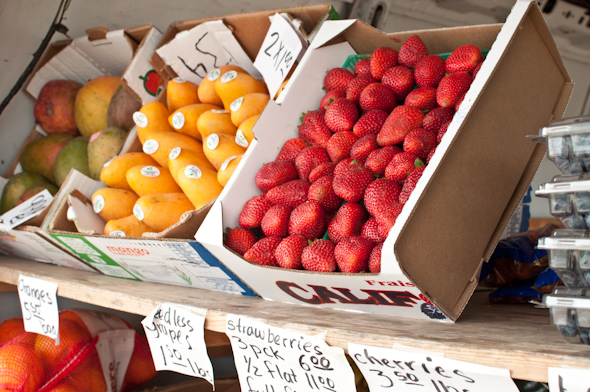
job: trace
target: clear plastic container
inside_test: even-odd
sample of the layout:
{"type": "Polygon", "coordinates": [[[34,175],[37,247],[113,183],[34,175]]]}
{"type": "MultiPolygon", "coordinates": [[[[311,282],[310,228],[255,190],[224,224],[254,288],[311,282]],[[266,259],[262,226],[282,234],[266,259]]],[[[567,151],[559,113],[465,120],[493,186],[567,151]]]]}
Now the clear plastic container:
{"type": "Polygon", "coordinates": [[[549,207],[551,215],[558,219],[566,228],[575,229],[590,229],[590,173],[580,173],[582,174],[561,175],[555,176],[550,183],[540,185],[535,195],[539,197],[546,197],[549,201],[549,207]]]}
{"type": "Polygon", "coordinates": [[[584,230],[558,229],[553,232],[551,236],[539,238],[537,248],[547,250],[549,262],[549,268],[555,271],[564,284],[569,287],[590,287],[590,230],[584,230]]]}
{"type": "Polygon", "coordinates": [[[536,141],[545,141],[547,144],[547,158],[553,162],[563,174],[573,174],[586,172],[590,172],[590,116],[580,116],[551,122],[547,127],[542,128],[536,141]]]}
{"type": "Polygon", "coordinates": [[[590,344],[590,290],[585,288],[574,288],[561,286],[555,289],[553,293],[543,297],[543,302],[550,310],[551,323],[555,326],[568,342],[584,344],[590,344]]]}

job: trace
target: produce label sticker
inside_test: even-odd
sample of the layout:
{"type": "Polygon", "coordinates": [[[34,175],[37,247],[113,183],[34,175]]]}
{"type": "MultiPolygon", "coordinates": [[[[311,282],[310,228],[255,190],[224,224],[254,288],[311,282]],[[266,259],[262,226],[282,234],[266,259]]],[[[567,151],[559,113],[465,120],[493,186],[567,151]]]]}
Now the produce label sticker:
{"type": "Polygon", "coordinates": [[[286,18],[278,14],[275,14],[270,27],[254,62],[254,65],[263,76],[268,88],[271,97],[275,96],[281,85],[288,75],[291,69],[307,43],[300,34],[286,18]]]}
{"type": "Polygon", "coordinates": [[[384,348],[349,343],[348,348],[349,354],[361,371],[368,384],[370,392],[391,391],[440,392],[492,392],[496,391],[511,392],[519,392],[510,375],[509,370],[454,360],[427,354],[395,350],[384,348]]]}
{"type": "Polygon", "coordinates": [[[59,343],[59,314],[56,295],[58,286],[57,284],[34,278],[20,275],[17,288],[23,317],[25,331],[36,333],[47,336],[54,339],[57,346],[59,343]]]}
{"type": "Polygon", "coordinates": [[[148,315],[142,322],[150,348],[156,370],[168,370],[190,376],[202,378],[214,385],[213,367],[207,352],[204,335],[205,310],[167,303],[163,303],[148,315]]]}
{"type": "Polygon", "coordinates": [[[262,321],[236,315],[228,314],[226,318],[226,333],[230,340],[242,392],[261,391],[293,392],[297,391],[356,392],[354,374],[341,348],[328,346],[323,339],[268,325],[262,321]]]}
{"type": "Polygon", "coordinates": [[[0,226],[5,230],[10,230],[19,225],[40,214],[45,208],[51,204],[53,197],[49,191],[45,189],[8,211],[0,217],[0,226]]]}
{"type": "Polygon", "coordinates": [[[552,392],[588,392],[590,389],[590,369],[586,368],[563,368],[549,367],[548,372],[549,390],[552,392]]]}

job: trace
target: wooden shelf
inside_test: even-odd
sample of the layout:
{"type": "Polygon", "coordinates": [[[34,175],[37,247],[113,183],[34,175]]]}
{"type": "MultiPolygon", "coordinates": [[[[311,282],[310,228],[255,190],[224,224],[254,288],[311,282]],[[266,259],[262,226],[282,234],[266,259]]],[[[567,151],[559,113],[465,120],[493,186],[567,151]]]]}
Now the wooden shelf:
{"type": "Polygon", "coordinates": [[[161,303],[166,302],[188,305],[208,310],[205,325],[206,330],[225,334],[225,314],[236,314],[265,319],[272,325],[312,334],[325,331],[327,344],[346,349],[349,342],[390,348],[396,345],[409,346],[438,353],[443,352],[445,357],[468,362],[509,369],[513,378],[526,380],[547,382],[547,367],[590,367],[590,346],[567,343],[550,321],[548,309],[537,308],[532,305],[493,305],[488,303],[486,292],[475,293],[457,323],[451,324],[340,311],[280,303],[233,294],[121,279],[25,260],[0,256],[0,282],[16,285],[20,274],[58,283],[58,296],[134,314],[147,315],[161,303]]]}

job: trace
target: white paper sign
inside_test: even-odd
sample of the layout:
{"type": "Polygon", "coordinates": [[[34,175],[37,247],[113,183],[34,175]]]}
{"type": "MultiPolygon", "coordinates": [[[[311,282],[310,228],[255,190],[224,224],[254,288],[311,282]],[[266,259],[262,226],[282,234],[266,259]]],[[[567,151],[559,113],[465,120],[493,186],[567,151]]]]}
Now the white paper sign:
{"type": "Polygon", "coordinates": [[[439,392],[519,392],[510,375],[509,370],[464,362],[430,355],[349,343],[348,349],[350,355],[360,369],[368,384],[371,392],[388,391],[439,392]]]}
{"type": "Polygon", "coordinates": [[[271,98],[275,95],[302,51],[304,41],[289,21],[279,14],[275,14],[270,27],[255,60],[254,65],[263,76],[268,88],[271,98]]]}
{"type": "Polygon", "coordinates": [[[549,367],[548,370],[549,390],[552,392],[586,392],[590,391],[590,368],[563,368],[549,367]]]}
{"type": "Polygon", "coordinates": [[[30,277],[19,275],[18,286],[18,292],[22,311],[25,330],[47,336],[56,340],[56,345],[59,344],[59,314],[56,294],[58,286],[57,284],[30,277]]]}
{"type": "Polygon", "coordinates": [[[272,326],[251,318],[228,314],[226,318],[226,334],[230,339],[242,392],[266,391],[285,392],[323,391],[330,392],[356,392],[354,374],[341,348],[328,346],[323,339],[272,326]]]}
{"type": "Polygon", "coordinates": [[[107,386],[107,392],[121,392],[127,369],[134,349],[135,337],[136,331],[133,329],[126,328],[124,329],[114,329],[103,331],[98,334],[99,338],[96,344],[96,348],[107,386]]]}
{"type": "Polygon", "coordinates": [[[27,200],[8,211],[0,217],[0,223],[4,226],[7,231],[15,227],[40,214],[52,201],[53,197],[49,191],[46,189],[27,200]]]}
{"type": "Polygon", "coordinates": [[[146,333],[156,370],[168,370],[195,377],[204,378],[213,385],[214,379],[212,364],[208,355],[204,338],[204,324],[206,311],[168,303],[163,303],[141,322],[146,333]]]}

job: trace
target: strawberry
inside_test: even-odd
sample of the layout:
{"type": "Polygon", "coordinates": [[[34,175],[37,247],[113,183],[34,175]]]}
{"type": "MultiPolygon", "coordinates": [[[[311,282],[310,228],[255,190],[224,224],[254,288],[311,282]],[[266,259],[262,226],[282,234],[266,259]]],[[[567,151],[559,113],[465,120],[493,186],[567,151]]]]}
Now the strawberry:
{"type": "Polygon", "coordinates": [[[328,141],[326,146],[326,150],[330,157],[331,161],[336,163],[346,158],[350,157],[350,153],[352,145],[359,139],[352,131],[341,131],[333,134],[328,141]]]}
{"type": "Polygon", "coordinates": [[[346,96],[346,90],[334,89],[333,90],[329,90],[321,99],[320,101],[319,108],[324,110],[334,101],[339,98],[345,98],[346,96]]]}
{"type": "Polygon", "coordinates": [[[336,244],[334,252],[336,262],[340,271],[346,273],[358,273],[368,271],[368,263],[371,252],[374,247],[374,243],[371,241],[361,236],[352,236],[344,239],[336,244]]]}
{"type": "Polygon", "coordinates": [[[327,229],[329,238],[334,242],[337,243],[343,239],[352,236],[357,236],[361,234],[362,227],[369,217],[369,215],[364,207],[359,203],[345,203],[339,208],[334,217],[330,222],[327,229]]]}
{"type": "Polygon", "coordinates": [[[483,61],[482,61],[475,67],[471,73],[474,80],[477,74],[481,68],[483,64],[483,61]]]}
{"type": "Polygon", "coordinates": [[[334,176],[338,176],[343,174],[349,170],[355,165],[360,164],[352,158],[346,158],[337,163],[334,169],[334,173],[333,174],[334,176]]]}
{"type": "Polygon", "coordinates": [[[331,68],[326,74],[323,82],[325,90],[328,91],[336,89],[342,90],[346,90],[348,84],[354,77],[353,73],[347,69],[343,68],[331,68]]]}
{"type": "Polygon", "coordinates": [[[370,273],[380,273],[381,271],[381,254],[383,246],[383,242],[382,242],[378,244],[373,248],[369,257],[368,268],[370,273]]]}
{"type": "Polygon", "coordinates": [[[463,94],[457,101],[456,105],[455,103],[455,109],[454,107],[455,112],[459,110],[459,108],[465,97],[465,94],[463,94]]]}
{"type": "Polygon", "coordinates": [[[370,59],[370,70],[371,74],[375,79],[380,80],[386,70],[397,65],[398,65],[398,53],[395,49],[388,47],[379,47],[372,52],[370,59]]]}
{"type": "Polygon", "coordinates": [[[388,113],[396,106],[396,97],[392,89],[386,85],[378,82],[370,84],[362,90],[359,100],[359,104],[362,111],[365,112],[377,109],[382,110],[388,113]]]}
{"type": "Polygon", "coordinates": [[[339,175],[335,175],[333,182],[333,187],[336,194],[340,197],[349,202],[359,202],[363,197],[366,188],[375,178],[372,172],[359,163],[352,165],[343,173],[339,175]]]}
{"type": "Polygon", "coordinates": [[[294,164],[296,156],[308,145],[300,138],[293,138],[286,141],[283,145],[276,159],[278,161],[286,161],[294,164]]]}
{"type": "Polygon", "coordinates": [[[330,158],[325,148],[317,146],[311,146],[307,147],[300,152],[295,159],[295,166],[297,170],[299,178],[304,180],[308,179],[309,175],[314,168],[322,163],[330,162],[330,158]]]}
{"type": "Polygon", "coordinates": [[[423,165],[419,158],[415,154],[408,152],[403,152],[395,155],[387,166],[385,170],[385,177],[395,181],[399,184],[403,184],[409,174],[415,167],[423,165]]]}
{"type": "Polygon", "coordinates": [[[340,197],[335,194],[332,186],[333,180],[333,176],[323,176],[315,181],[310,187],[308,193],[308,200],[319,203],[327,214],[330,214],[338,210],[343,201],[340,197]]]}
{"type": "Polygon", "coordinates": [[[423,128],[429,131],[437,133],[442,125],[452,119],[454,114],[454,110],[449,108],[443,108],[439,107],[429,111],[425,116],[423,120],[423,128]]]}
{"type": "Polygon", "coordinates": [[[371,170],[376,177],[383,177],[385,173],[385,169],[393,157],[398,153],[402,152],[402,149],[396,145],[390,145],[377,149],[373,150],[368,156],[366,160],[364,166],[371,170]]]}
{"type": "Polygon", "coordinates": [[[368,111],[362,115],[354,125],[352,130],[355,135],[360,138],[368,134],[376,134],[379,132],[388,116],[388,113],[382,110],[377,109],[368,111]]]}
{"type": "Polygon", "coordinates": [[[361,236],[370,240],[374,242],[374,243],[378,243],[382,242],[387,238],[381,236],[378,229],[378,223],[375,217],[371,216],[364,224],[361,230],[361,236]]]}
{"type": "Polygon", "coordinates": [[[405,138],[403,142],[403,147],[404,151],[412,153],[416,155],[420,160],[425,161],[427,156],[430,152],[437,144],[436,139],[437,135],[433,132],[428,131],[422,128],[416,128],[408,133],[405,138]]]}
{"type": "Polygon", "coordinates": [[[415,107],[405,105],[401,105],[394,108],[390,115],[389,115],[377,136],[377,140],[380,145],[383,146],[401,143],[409,131],[415,128],[421,127],[424,116],[423,112],[419,109],[415,107]]]}
{"type": "Polygon", "coordinates": [[[405,204],[409,198],[410,194],[412,193],[416,186],[423,173],[427,166],[420,166],[411,171],[403,185],[399,198],[400,203],[405,204]]]}
{"type": "Polygon", "coordinates": [[[265,163],[255,176],[255,184],[262,192],[266,192],[270,189],[284,183],[298,178],[297,170],[293,164],[287,161],[274,161],[265,163]]]}
{"type": "Polygon", "coordinates": [[[374,216],[379,215],[382,210],[387,209],[393,204],[398,202],[399,195],[402,187],[396,182],[390,179],[384,178],[380,178],[373,181],[366,189],[363,200],[365,207],[369,213],[374,216]]]}
{"type": "Polygon", "coordinates": [[[334,255],[335,244],[331,241],[326,239],[317,239],[303,249],[301,256],[301,262],[304,269],[309,271],[326,272],[335,272],[337,269],[337,264],[334,255]]]}
{"type": "Polygon", "coordinates": [[[318,179],[326,175],[333,176],[336,163],[332,162],[325,162],[315,167],[309,174],[308,181],[312,184],[318,179]]]}
{"type": "Polygon", "coordinates": [[[395,203],[388,208],[380,212],[378,216],[375,217],[378,224],[378,235],[383,238],[387,238],[391,229],[395,223],[397,219],[403,208],[403,203],[395,203]]]}
{"type": "Polygon", "coordinates": [[[245,203],[240,213],[238,220],[239,225],[245,228],[255,228],[259,227],[263,217],[266,212],[272,205],[271,201],[267,199],[266,194],[263,193],[252,197],[245,203]]]}
{"type": "Polygon", "coordinates": [[[404,105],[411,106],[415,107],[423,111],[428,111],[437,107],[438,107],[436,99],[436,88],[432,87],[421,87],[411,91],[406,97],[404,101],[404,105]]]}
{"type": "Polygon", "coordinates": [[[430,161],[436,150],[436,147],[432,149],[428,155],[426,159],[426,163],[427,165],[431,162],[430,161]]]}
{"type": "Polygon", "coordinates": [[[377,142],[377,134],[368,134],[355,141],[350,150],[350,157],[360,162],[365,162],[369,154],[374,150],[380,148],[379,144],[377,142]]]}
{"type": "Polygon", "coordinates": [[[452,121],[448,121],[441,126],[437,134],[437,144],[440,144],[442,138],[446,132],[451,122],[452,121]]]}
{"type": "Polygon", "coordinates": [[[413,35],[404,42],[400,48],[398,56],[398,63],[408,67],[414,69],[416,65],[420,60],[428,55],[428,51],[425,44],[418,35],[413,35]]]}
{"type": "Polygon", "coordinates": [[[274,255],[279,266],[288,269],[302,269],[301,259],[301,255],[304,249],[308,244],[308,240],[303,237],[298,235],[284,237],[275,250],[274,255]]]}
{"type": "Polygon", "coordinates": [[[242,227],[236,227],[229,230],[224,237],[224,245],[235,252],[243,256],[245,252],[249,249],[256,243],[257,239],[255,235],[252,231],[242,227]]]}
{"type": "Polygon", "coordinates": [[[403,102],[406,96],[411,92],[415,85],[415,79],[414,72],[409,68],[403,65],[400,65],[387,69],[382,76],[381,83],[391,87],[398,102],[403,102]]]}
{"type": "Polygon", "coordinates": [[[362,90],[370,84],[377,82],[377,80],[370,75],[359,75],[354,78],[348,85],[345,96],[346,98],[355,103],[358,104],[362,90]]]}
{"type": "Polygon", "coordinates": [[[436,95],[438,106],[449,108],[454,108],[459,100],[468,90],[472,82],[473,78],[466,72],[457,72],[444,77],[439,84],[436,95]]]}
{"type": "Polygon", "coordinates": [[[428,55],[418,62],[414,70],[414,78],[418,87],[437,87],[440,81],[445,75],[445,59],[438,55],[428,55]]]}
{"type": "Polygon", "coordinates": [[[296,207],[292,212],[289,221],[288,229],[289,235],[300,235],[307,239],[312,240],[323,236],[325,229],[325,213],[319,202],[309,201],[296,207]]]}
{"type": "Polygon", "coordinates": [[[256,242],[249,250],[244,253],[244,259],[252,263],[267,266],[278,266],[274,253],[278,245],[279,245],[283,238],[279,236],[275,236],[271,237],[265,237],[256,242]]]}
{"type": "Polygon", "coordinates": [[[324,118],[326,124],[331,131],[335,132],[346,131],[351,131],[359,116],[358,110],[355,103],[345,98],[339,98],[330,105],[326,111],[324,118]]]}
{"type": "Polygon", "coordinates": [[[276,204],[268,209],[261,222],[261,228],[263,232],[267,237],[278,236],[284,237],[288,235],[288,227],[289,217],[292,210],[290,206],[283,204],[276,204]]]}
{"type": "Polygon", "coordinates": [[[458,47],[449,55],[445,61],[445,72],[448,74],[459,72],[472,72],[484,59],[480,49],[474,45],[467,44],[458,47]]]}
{"type": "Polygon", "coordinates": [[[298,137],[311,146],[316,146],[325,147],[328,140],[332,134],[332,132],[325,123],[324,115],[325,117],[325,110],[313,110],[308,112],[304,115],[302,123],[299,127],[298,132],[298,137]]]}
{"type": "Polygon", "coordinates": [[[355,64],[354,68],[354,72],[353,72],[356,76],[361,75],[371,75],[370,70],[370,60],[368,59],[361,59],[355,64]]]}
{"type": "Polygon", "coordinates": [[[307,195],[310,185],[307,180],[296,179],[282,184],[270,189],[266,194],[267,200],[274,204],[284,204],[292,208],[296,207],[307,200],[307,195]]]}

